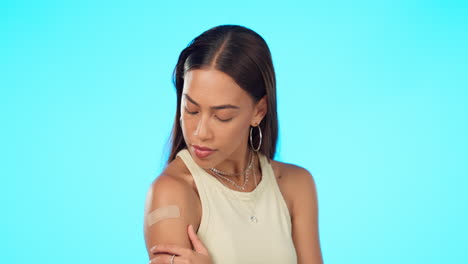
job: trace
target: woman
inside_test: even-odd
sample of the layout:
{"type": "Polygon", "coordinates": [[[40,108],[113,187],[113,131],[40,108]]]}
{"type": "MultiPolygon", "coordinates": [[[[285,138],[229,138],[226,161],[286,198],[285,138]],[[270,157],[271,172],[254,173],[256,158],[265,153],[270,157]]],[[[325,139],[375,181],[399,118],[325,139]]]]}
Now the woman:
{"type": "Polygon", "coordinates": [[[318,229],[318,211],[316,189],[312,175],[301,167],[272,160],[275,153],[278,131],[276,107],[276,80],[270,52],[264,39],[253,31],[244,27],[232,25],[225,25],[210,29],[194,39],[180,54],[174,73],[174,79],[177,95],[177,110],[171,138],[171,150],[167,166],[151,185],[148,192],[145,210],[144,232],[147,250],[152,263],[193,263],[197,264],[212,263],[221,264],[240,263],[294,263],[311,264],[322,263],[318,229]]]}

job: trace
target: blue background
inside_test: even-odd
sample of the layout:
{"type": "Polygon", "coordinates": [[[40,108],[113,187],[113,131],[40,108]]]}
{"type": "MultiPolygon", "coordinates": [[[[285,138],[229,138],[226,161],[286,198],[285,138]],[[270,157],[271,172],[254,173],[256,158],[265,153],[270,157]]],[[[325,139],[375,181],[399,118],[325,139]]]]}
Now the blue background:
{"type": "Polygon", "coordinates": [[[264,37],[271,49],[277,74],[280,139],[276,159],[306,167],[314,176],[318,189],[321,244],[325,263],[468,263],[467,193],[468,3],[463,1],[127,1],[3,1],[0,5],[0,172],[1,178],[0,263],[147,263],[147,257],[143,237],[143,210],[147,188],[161,170],[166,156],[164,152],[175,112],[175,93],[171,81],[171,74],[179,53],[193,38],[208,28],[221,24],[239,24],[252,28],[264,37]]]}

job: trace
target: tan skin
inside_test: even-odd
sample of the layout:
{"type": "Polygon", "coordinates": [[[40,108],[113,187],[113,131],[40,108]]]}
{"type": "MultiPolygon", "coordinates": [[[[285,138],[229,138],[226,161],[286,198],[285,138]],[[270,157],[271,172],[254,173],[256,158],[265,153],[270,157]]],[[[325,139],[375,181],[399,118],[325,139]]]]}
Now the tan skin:
{"type": "MultiPolygon", "coordinates": [[[[193,158],[198,165],[205,169],[212,167],[228,172],[242,172],[248,161],[248,141],[250,126],[257,126],[268,111],[265,97],[256,103],[250,97],[231,77],[215,69],[208,68],[189,71],[184,77],[184,84],[181,108],[181,122],[184,139],[193,158]],[[193,151],[192,144],[217,150],[205,159],[198,158],[193,151]]],[[[201,222],[202,212],[201,203],[193,177],[180,158],[175,158],[153,183],[148,192],[145,210],[144,234],[150,263],[169,263],[175,253],[174,264],[185,263],[205,264],[212,263],[209,252],[196,234],[201,222]],[[147,214],[158,208],[168,205],[179,205],[181,214],[181,218],[163,220],[149,227],[146,222],[147,214]],[[193,225],[193,231],[189,226],[193,225]]],[[[285,200],[291,216],[292,226],[292,236],[298,258],[300,264],[316,264],[323,263],[318,232],[318,212],[316,188],[312,175],[306,170],[298,166],[272,160],[271,164],[281,192],[285,200]]],[[[257,184],[263,179],[257,157],[254,168],[257,176],[257,184]]],[[[250,179],[244,191],[249,192],[255,189],[255,182],[250,179]]],[[[242,174],[231,179],[241,186],[244,181],[242,174]]],[[[234,189],[228,182],[222,182],[228,187],[234,189]]]]}

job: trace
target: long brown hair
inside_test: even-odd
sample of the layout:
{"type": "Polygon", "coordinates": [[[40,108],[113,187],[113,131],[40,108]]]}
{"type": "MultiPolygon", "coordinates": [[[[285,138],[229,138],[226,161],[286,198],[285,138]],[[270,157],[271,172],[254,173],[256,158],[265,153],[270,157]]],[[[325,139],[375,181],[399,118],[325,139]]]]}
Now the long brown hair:
{"type": "MultiPolygon", "coordinates": [[[[185,73],[194,69],[212,67],[228,75],[257,102],[266,94],[267,108],[267,114],[259,125],[263,136],[260,152],[272,160],[275,154],[278,135],[278,127],[276,93],[276,79],[270,51],[264,39],[254,31],[245,27],[236,25],[222,25],[207,30],[191,41],[189,45],[179,55],[178,61],[173,73],[173,82],[175,86],[177,95],[177,108],[170,140],[171,149],[167,164],[174,160],[178,152],[186,147],[179,120],[181,115],[180,110],[185,73]]],[[[258,128],[254,128],[252,134],[255,148],[259,143],[259,135],[258,128]]]]}

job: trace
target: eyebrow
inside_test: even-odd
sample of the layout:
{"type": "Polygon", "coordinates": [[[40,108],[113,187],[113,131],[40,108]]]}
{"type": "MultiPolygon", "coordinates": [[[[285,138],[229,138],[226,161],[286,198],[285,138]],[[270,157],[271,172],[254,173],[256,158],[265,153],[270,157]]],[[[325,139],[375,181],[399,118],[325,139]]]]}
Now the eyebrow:
{"type": "MultiPolygon", "coordinates": [[[[218,110],[221,109],[240,109],[240,107],[233,105],[229,104],[225,104],[223,105],[215,106],[211,106],[210,109],[218,110]]],[[[198,106],[201,106],[198,103],[185,93],[183,95],[185,96],[187,100],[188,100],[192,103],[198,106]]]]}

